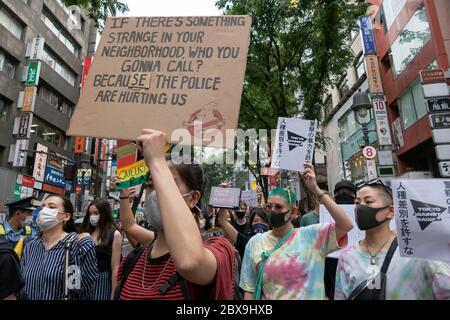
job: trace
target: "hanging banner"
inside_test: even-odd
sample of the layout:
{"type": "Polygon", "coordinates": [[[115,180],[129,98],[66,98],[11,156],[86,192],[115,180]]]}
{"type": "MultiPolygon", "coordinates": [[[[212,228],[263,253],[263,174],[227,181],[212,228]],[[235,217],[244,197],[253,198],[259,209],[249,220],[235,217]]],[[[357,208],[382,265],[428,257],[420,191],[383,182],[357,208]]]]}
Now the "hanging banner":
{"type": "Polygon", "coordinates": [[[303,171],[305,162],[312,163],[315,145],[315,139],[317,122],[315,121],[305,120],[293,118],[280,118],[278,120],[277,131],[275,141],[275,148],[272,157],[271,168],[282,169],[296,171],[303,171]]]}
{"type": "Polygon", "coordinates": [[[400,256],[405,257],[428,259],[443,261],[450,264],[450,179],[428,179],[416,180],[406,179],[404,180],[392,180],[392,186],[398,239],[400,256]]]}
{"type": "MultiPolygon", "coordinates": [[[[192,135],[196,132],[205,133],[215,132],[211,138],[219,134],[226,135],[226,129],[235,129],[237,125],[246,66],[251,24],[251,16],[207,16],[203,17],[108,17],[87,79],[75,112],[71,119],[68,135],[75,135],[117,139],[132,140],[139,136],[143,128],[150,128],[166,132],[170,143],[178,143],[179,135],[171,137],[174,130],[184,128],[192,135]]],[[[223,147],[222,139],[213,139],[223,147]]],[[[192,139],[184,139],[184,143],[192,143],[192,139]]]]}

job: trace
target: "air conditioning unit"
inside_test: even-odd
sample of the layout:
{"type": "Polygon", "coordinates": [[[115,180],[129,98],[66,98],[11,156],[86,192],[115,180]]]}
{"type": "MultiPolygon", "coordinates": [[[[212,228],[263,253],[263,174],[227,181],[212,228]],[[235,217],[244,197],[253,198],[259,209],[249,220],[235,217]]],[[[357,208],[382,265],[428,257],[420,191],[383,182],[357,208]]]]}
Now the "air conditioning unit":
{"type": "Polygon", "coordinates": [[[412,171],[401,175],[400,177],[402,178],[413,179],[422,179],[433,178],[432,173],[431,171],[412,171]]]}

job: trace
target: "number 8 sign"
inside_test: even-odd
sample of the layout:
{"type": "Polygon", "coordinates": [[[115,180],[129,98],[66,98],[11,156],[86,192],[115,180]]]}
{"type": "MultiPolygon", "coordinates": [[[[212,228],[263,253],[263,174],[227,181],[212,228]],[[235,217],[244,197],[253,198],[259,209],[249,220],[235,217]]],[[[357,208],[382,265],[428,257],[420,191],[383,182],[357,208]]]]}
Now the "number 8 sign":
{"type": "Polygon", "coordinates": [[[364,158],[368,159],[370,160],[375,158],[377,154],[376,149],[374,147],[370,146],[365,146],[363,150],[363,154],[364,158]]]}

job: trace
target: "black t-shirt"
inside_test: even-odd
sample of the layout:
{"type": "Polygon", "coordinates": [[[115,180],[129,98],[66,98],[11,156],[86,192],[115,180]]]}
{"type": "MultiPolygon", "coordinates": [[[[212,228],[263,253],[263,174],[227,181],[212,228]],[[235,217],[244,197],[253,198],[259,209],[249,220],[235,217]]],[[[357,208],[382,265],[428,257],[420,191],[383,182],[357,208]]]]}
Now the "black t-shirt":
{"type": "Polygon", "coordinates": [[[243,225],[241,225],[236,222],[234,222],[234,226],[238,233],[241,233],[248,237],[250,237],[251,233],[251,228],[248,221],[248,218],[246,218],[246,223],[243,225]]]}
{"type": "Polygon", "coordinates": [[[238,232],[237,238],[235,246],[236,250],[237,250],[241,257],[241,259],[243,259],[245,251],[245,248],[247,244],[250,239],[250,236],[246,236],[245,234],[238,232]]]}

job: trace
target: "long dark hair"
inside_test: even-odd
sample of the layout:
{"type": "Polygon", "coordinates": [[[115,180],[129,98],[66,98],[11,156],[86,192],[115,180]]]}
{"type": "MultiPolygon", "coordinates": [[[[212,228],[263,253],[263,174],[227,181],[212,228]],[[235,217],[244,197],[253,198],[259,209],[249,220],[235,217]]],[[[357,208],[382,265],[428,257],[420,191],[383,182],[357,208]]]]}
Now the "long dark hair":
{"type": "Polygon", "coordinates": [[[116,224],[114,221],[111,207],[108,201],[104,199],[97,199],[92,201],[87,208],[85,217],[84,218],[80,230],[81,233],[86,232],[90,234],[94,232],[96,227],[92,226],[89,219],[90,215],[89,210],[93,205],[98,209],[100,216],[99,221],[97,225],[99,228],[99,239],[98,243],[105,244],[108,240],[113,229],[117,228],[116,224]]]}
{"type": "Polygon", "coordinates": [[[46,199],[53,197],[59,198],[63,201],[63,205],[65,213],[69,213],[70,217],[68,221],[67,220],[63,226],[63,230],[68,233],[74,232],[76,231],[73,217],[74,211],[73,205],[68,197],[61,195],[57,195],[55,194],[50,196],[46,199]]]}
{"type": "MultiPolygon", "coordinates": [[[[170,154],[166,158],[166,160],[171,161],[173,166],[177,171],[183,181],[190,190],[195,190],[200,192],[200,196],[196,206],[201,209],[201,197],[203,194],[206,181],[203,171],[200,165],[196,164],[174,164],[171,160],[170,154]]],[[[193,212],[199,214],[198,210],[194,206],[193,212]]]]}

